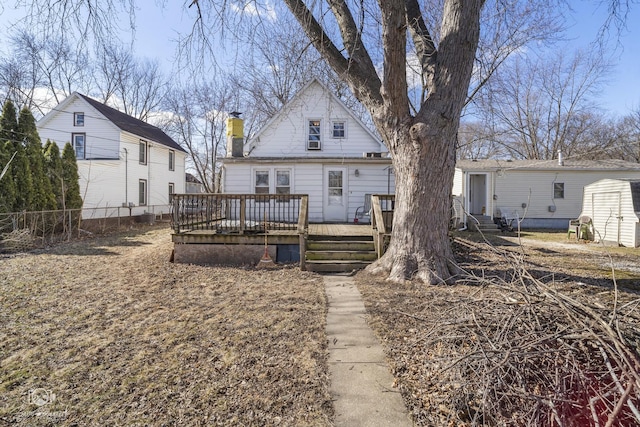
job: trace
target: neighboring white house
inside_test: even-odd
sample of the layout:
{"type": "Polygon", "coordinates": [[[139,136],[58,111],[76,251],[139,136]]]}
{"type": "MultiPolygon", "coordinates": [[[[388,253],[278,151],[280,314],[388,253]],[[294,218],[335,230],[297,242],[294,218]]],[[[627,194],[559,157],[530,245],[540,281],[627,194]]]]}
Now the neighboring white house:
{"type": "Polygon", "coordinates": [[[302,88],[284,108],[267,122],[256,135],[247,140],[233,139],[238,145],[228,148],[227,155],[222,161],[223,165],[222,188],[224,193],[261,194],[265,193],[284,194],[309,194],[309,221],[314,222],[352,222],[359,207],[361,211],[367,194],[395,194],[395,182],[391,166],[391,160],[383,143],[325,86],[317,80],[312,80],[302,88]]]}
{"type": "Polygon", "coordinates": [[[583,203],[583,194],[585,186],[605,178],[618,179],[640,179],[640,164],[618,160],[604,160],[592,161],[567,159],[546,161],[532,160],[459,160],[456,165],[453,189],[455,215],[460,223],[467,224],[467,214],[476,215],[485,215],[495,218],[502,215],[524,217],[521,226],[527,228],[567,228],[569,219],[576,219],[581,214],[583,203]]]}
{"type": "Polygon", "coordinates": [[[186,183],[185,184],[185,193],[190,194],[197,194],[205,192],[205,188],[203,184],[192,174],[187,172],[185,179],[186,183]]]}
{"type": "Polygon", "coordinates": [[[603,179],[588,185],[584,189],[583,205],[581,215],[591,216],[594,233],[594,240],[612,243],[629,247],[640,247],[640,179],[603,179]]]}
{"type": "Polygon", "coordinates": [[[185,192],[185,150],[158,128],[134,118],[83,95],[75,92],[37,122],[38,131],[43,141],[52,140],[62,149],[67,142],[71,142],[76,154],[80,179],[80,190],[83,201],[83,219],[143,214],[144,212],[169,213],[170,194],[185,192]]]}

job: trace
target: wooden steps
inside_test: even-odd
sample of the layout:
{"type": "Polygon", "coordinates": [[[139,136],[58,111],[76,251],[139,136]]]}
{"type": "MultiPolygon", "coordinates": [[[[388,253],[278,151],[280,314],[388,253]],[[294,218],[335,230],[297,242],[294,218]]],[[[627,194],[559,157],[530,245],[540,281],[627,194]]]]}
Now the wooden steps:
{"type": "Polygon", "coordinates": [[[349,272],[356,270],[362,269],[377,259],[373,240],[373,236],[361,235],[335,235],[331,236],[325,235],[309,235],[307,240],[306,261],[306,269],[310,271],[319,272],[349,272]]]}

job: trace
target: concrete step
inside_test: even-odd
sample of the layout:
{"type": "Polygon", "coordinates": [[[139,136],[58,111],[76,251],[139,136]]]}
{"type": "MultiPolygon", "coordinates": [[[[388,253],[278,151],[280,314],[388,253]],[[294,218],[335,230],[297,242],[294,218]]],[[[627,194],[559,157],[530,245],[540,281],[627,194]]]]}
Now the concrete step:
{"type": "Polygon", "coordinates": [[[357,261],[373,261],[377,259],[377,255],[375,250],[343,250],[342,246],[339,250],[306,250],[306,260],[334,260],[357,261]]]}
{"type": "Polygon", "coordinates": [[[476,231],[482,231],[482,233],[497,233],[501,232],[501,230],[497,225],[492,223],[493,224],[473,224],[471,228],[471,230],[476,231]]]}

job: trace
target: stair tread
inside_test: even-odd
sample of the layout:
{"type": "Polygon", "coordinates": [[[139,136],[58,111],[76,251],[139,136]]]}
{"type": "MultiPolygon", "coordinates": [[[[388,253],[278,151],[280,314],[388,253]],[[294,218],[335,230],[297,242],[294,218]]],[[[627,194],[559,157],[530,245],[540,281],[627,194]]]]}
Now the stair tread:
{"type": "Polygon", "coordinates": [[[360,260],[306,260],[307,264],[311,263],[320,264],[369,264],[373,262],[374,261],[360,260]]]}

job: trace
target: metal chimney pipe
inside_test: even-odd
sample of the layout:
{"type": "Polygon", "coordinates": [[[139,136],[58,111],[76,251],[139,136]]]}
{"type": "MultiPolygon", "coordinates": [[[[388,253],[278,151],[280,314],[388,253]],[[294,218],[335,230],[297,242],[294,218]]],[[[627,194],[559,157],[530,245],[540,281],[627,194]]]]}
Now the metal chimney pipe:
{"type": "Polygon", "coordinates": [[[561,149],[559,149],[557,153],[558,153],[558,165],[560,166],[564,166],[564,164],[563,155],[561,149]]]}

